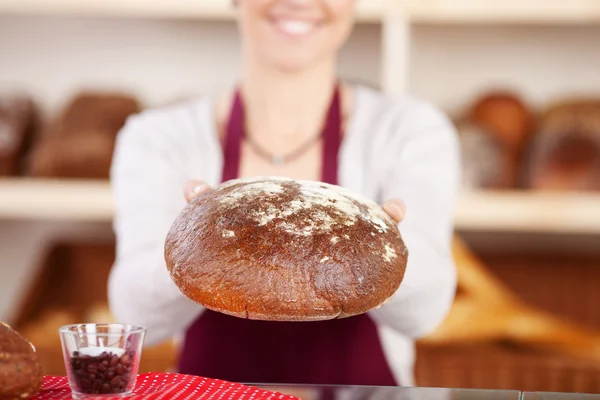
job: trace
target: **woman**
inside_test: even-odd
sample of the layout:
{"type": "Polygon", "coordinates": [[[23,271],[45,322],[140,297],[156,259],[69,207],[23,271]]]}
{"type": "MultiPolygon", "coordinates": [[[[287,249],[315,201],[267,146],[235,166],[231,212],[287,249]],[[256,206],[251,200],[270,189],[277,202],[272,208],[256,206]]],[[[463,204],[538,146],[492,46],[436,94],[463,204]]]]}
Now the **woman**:
{"type": "Polygon", "coordinates": [[[165,109],[148,111],[130,119],[119,136],[112,171],[112,184],[116,205],[117,259],[108,284],[111,309],[119,320],[148,326],[147,344],[154,344],[184,332],[180,372],[243,382],[369,385],[412,385],[413,340],[435,329],[451,306],[455,287],[455,272],[450,252],[452,211],[458,182],[458,148],[454,130],[448,120],[430,105],[405,96],[393,100],[365,87],[339,83],[336,76],[337,55],[352,29],[355,0],[239,0],[239,23],[242,39],[242,80],[234,91],[165,109]],[[344,186],[380,202],[397,221],[410,253],[405,280],[390,302],[367,315],[336,321],[305,323],[273,323],[238,319],[206,310],[186,299],[169,278],[163,256],[164,239],[171,225],[186,203],[180,189],[185,188],[186,199],[231,178],[270,175],[324,181],[344,186]]]}

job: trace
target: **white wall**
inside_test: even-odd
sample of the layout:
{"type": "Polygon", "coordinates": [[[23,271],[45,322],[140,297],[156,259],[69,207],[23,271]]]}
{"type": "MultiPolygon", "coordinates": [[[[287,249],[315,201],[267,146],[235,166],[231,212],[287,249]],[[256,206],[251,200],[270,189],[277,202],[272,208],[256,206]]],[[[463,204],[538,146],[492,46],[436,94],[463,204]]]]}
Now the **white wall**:
{"type": "MultiPolygon", "coordinates": [[[[152,106],[180,97],[214,92],[233,82],[237,78],[238,53],[237,31],[234,23],[150,20],[127,20],[59,18],[55,17],[0,17],[0,91],[18,87],[32,91],[41,102],[52,110],[61,105],[72,92],[82,87],[115,87],[134,91],[152,106]]],[[[378,27],[359,28],[344,52],[341,66],[344,76],[374,84],[378,84],[379,56],[378,27]]]]}
{"type": "Polygon", "coordinates": [[[507,86],[516,88],[533,106],[544,106],[548,101],[570,95],[593,94],[600,98],[600,27],[416,27],[412,53],[411,90],[420,95],[435,102],[448,111],[460,110],[473,96],[494,86],[507,86]]]}
{"type": "MultiPolygon", "coordinates": [[[[87,19],[50,17],[18,17],[0,16],[0,93],[10,89],[21,88],[28,90],[51,112],[59,108],[70,94],[83,87],[120,88],[134,91],[149,105],[158,105],[180,97],[213,92],[235,80],[238,61],[236,31],[234,24],[183,21],[87,19]]],[[[436,27],[418,26],[413,31],[410,90],[453,113],[459,110],[477,94],[493,85],[510,85],[518,89],[534,104],[543,105],[551,98],[573,93],[600,93],[600,27],[577,28],[473,27],[436,27]]],[[[9,315],[36,263],[44,241],[73,230],[51,224],[16,224],[0,220],[0,295],[0,319],[9,315]]],[[[341,72],[344,77],[375,85],[379,83],[380,55],[379,26],[360,26],[342,55],[341,72]]]]}
{"type": "MultiPolygon", "coordinates": [[[[20,86],[32,91],[51,110],[61,105],[67,96],[80,87],[114,87],[132,89],[152,106],[183,96],[213,92],[231,83],[237,75],[237,32],[233,23],[183,21],[0,16],[0,91],[20,86]]],[[[436,103],[450,112],[460,109],[475,94],[493,85],[513,85],[535,104],[544,104],[548,99],[572,93],[600,93],[600,27],[447,27],[417,26],[413,31],[410,84],[412,92],[436,103]]],[[[373,25],[360,25],[343,53],[340,68],[343,76],[377,85],[379,81],[380,59],[380,28],[373,25]]]]}

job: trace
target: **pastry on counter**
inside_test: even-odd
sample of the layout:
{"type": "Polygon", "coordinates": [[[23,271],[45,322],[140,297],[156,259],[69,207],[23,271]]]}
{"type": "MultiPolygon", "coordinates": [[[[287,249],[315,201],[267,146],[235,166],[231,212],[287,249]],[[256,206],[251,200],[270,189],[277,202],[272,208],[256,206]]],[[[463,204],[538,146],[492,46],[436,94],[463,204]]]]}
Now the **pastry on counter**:
{"type": "Polygon", "coordinates": [[[600,190],[600,99],[596,100],[579,100],[567,101],[551,106],[543,115],[540,122],[540,130],[531,145],[526,173],[526,182],[530,188],[538,190],[574,191],[600,190]]]}
{"type": "Polygon", "coordinates": [[[37,353],[33,345],[29,342],[20,334],[5,324],[0,322],[0,398],[6,399],[13,398],[17,398],[24,399],[32,397],[38,392],[41,386],[43,376],[41,370],[37,353]]]}
{"type": "Polygon", "coordinates": [[[128,117],[141,111],[141,106],[135,97],[124,94],[100,93],[83,93],[74,97],[58,118],[45,128],[29,157],[28,171],[30,175],[38,177],[75,178],[91,178],[104,179],[108,178],[116,137],[118,133],[125,123],[128,117]]]}
{"type": "Polygon", "coordinates": [[[33,101],[29,98],[25,96],[5,96],[0,98],[0,176],[12,176],[19,175],[22,171],[22,166],[23,158],[30,144],[35,126],[35,107],[33,101]]]}

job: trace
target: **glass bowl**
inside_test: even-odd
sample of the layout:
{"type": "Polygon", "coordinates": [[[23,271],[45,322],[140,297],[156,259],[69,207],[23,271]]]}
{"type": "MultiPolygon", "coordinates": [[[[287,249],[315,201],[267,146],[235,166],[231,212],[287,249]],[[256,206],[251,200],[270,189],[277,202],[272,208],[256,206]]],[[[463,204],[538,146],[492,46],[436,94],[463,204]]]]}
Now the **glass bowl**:
{"type": "Polygon", "coordinates": [[[146,329],[140,326],[117,324],[100,324],[90,323],[64,326],[59,329],[65,366],[73,398],[78,399],[102,396],[127,396],[131,394],[135,387],[146,329]]]}

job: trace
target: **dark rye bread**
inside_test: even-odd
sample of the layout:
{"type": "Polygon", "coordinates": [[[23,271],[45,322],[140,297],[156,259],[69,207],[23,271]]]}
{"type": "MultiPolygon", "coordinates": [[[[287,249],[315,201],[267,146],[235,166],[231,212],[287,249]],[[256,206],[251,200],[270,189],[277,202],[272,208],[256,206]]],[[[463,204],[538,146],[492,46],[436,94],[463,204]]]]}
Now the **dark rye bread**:
{"type": "Polygon", "coordinates": [[[364,313],[380,306],[396,292],[404,276],[408,253],[395,223],[380,206],[345,189],[323,183],[275,178],[253,178],[230,181],[195,198],[174,222],[165,242],[165,259],[173,281],[186,296],[208,309],[237,317],[260,320],[291,321],[312,321],[342,318],[364,313]]]}

